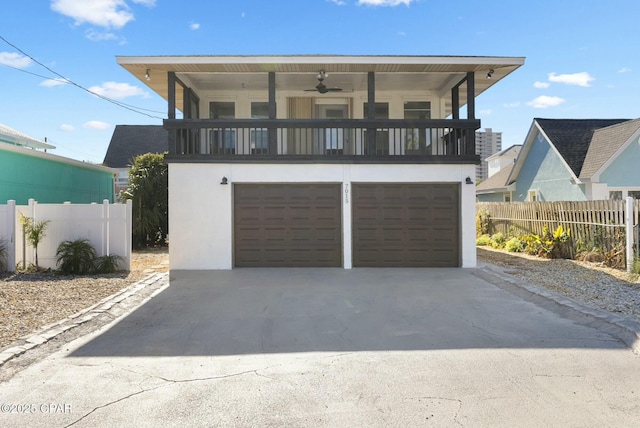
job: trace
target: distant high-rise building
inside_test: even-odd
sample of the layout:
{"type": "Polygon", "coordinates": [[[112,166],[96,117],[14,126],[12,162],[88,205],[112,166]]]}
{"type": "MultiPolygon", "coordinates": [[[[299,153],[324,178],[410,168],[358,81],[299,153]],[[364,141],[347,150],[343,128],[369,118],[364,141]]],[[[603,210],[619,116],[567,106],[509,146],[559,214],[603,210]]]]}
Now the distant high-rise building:
{"type": "Polygon", "coordinates": [[[478,130],[475,135],[476,153],[480,156],[481,162],[476,168],[476,181],[482,181],[488,179],[488,164],[485,160],[492,155],[502,150],[502,132],[493,132],[491,128],[485,128],[484,132],[478,130]]]}

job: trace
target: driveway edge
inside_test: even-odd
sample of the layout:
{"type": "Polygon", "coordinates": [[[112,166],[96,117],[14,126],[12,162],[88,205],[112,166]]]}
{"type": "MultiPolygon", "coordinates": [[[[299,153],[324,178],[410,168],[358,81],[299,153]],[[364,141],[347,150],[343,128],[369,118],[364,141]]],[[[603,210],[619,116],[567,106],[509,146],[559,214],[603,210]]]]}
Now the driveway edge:
{"type": "Polygon", "coordinates": [[[488,264],[481,264],[474,273],[474,275],[504,290],[522,297],[539,305],[546,309],[559,313],[568,318],[599,329],[608,333],[620,340],[635,353],[640,355],[640,323],[630,317],[622,316],[590,306],[560,294],[524,281],[520,281],[504,273],[499,267],[488,264]]]}

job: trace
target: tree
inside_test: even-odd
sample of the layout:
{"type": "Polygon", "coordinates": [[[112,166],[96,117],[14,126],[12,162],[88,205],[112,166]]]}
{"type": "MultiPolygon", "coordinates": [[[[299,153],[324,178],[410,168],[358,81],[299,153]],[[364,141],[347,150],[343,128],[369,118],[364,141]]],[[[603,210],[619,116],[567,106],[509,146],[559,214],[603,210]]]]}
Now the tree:
{"type": "Polygon", "coordinates": [[[164,245],[168,232],[168,168],[164,160],[165,154],[147,153],[134,158],[132,167],[129,173],[129,187],[124,193],[124,199],[132,199],[133,223],[133,234],[132,238],[133,246],[137,248],[159,245],[164,245]]]}
{"type": "Polygon", "coordinates": [[[35,252],[35,265],[37,269],[39,267],[38,256],[38,248],[37,250],[39,244],[45,236],[45,231],[47,226],[50,221],[48,220],[44,220],[36,222],[33,218],[27,217],[20,213],[20,221],[27,240],[32,247],[34,248],[35,252]]]}

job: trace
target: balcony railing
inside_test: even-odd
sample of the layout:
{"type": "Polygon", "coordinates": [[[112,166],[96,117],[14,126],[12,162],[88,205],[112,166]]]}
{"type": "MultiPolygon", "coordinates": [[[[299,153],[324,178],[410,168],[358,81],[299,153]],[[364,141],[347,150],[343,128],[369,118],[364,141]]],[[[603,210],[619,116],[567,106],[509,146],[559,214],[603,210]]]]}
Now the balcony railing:
{"type": "Polygon", "coordinates": [[[478,157],[475,152],[475,132],[480,126],[480,120],[403,120],[399,119],[381,120],[357,119],[277,119],[273,120],[251,119],[216,120],[212,119],[189,119],[185,120],[164,120],[164,126],[169,132],[169,159],[176,160],[184,159],[207,161],[224,159],[228,160],[319,159],[328,160],[383,159],[399,161],[403,159],[429,161],[452,161],[478,162],[478,157]]]}

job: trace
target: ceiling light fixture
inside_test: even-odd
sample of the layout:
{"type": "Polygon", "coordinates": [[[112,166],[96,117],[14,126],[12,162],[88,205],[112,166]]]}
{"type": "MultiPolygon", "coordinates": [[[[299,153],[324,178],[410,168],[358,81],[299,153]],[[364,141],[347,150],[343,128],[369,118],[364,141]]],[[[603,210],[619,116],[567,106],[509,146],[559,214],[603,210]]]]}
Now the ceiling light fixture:
{"type": "Polygon", "coordinates": [[[147,81],[151,81],[150,70],[151,69],[146,69],[145,78],[147,81]]]}

